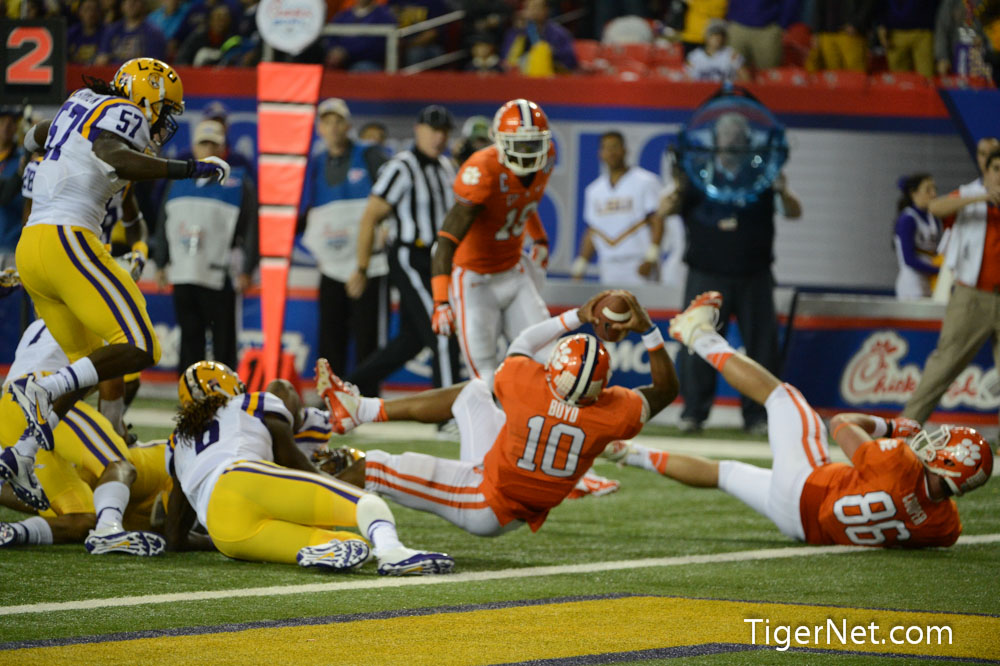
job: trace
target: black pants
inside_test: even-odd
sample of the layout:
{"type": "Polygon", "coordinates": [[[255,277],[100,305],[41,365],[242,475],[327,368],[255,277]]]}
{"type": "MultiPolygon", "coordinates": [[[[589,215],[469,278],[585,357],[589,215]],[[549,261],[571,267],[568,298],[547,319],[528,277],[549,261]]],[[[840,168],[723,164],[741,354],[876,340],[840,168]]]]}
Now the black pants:
{"type": "MultiPolygon", "coordinates": [[[[684,306],[703,291],[718,290],[724,298],[720,313],[721,335],[725,336],[731,315],[735,315],[747,354],[771,372],[777,374],[779,362],[776,313],[773,296],[774,280],[769,269],[747,276],[731,276],[705,272],[693,268],[689,270],[685,289],[684,306]]],[[[706,420],[714,400],[718,373],[706,362],[696,355],[682,351],[678,356],[678,372],[681,395],[685,401],[682,418],[701,422],[706,420]]],[[[766,421],[766,409],[761,405],[741,395],[742,412],[745,425],[750,426],[766,421]]]]}
{"type": "MultiPolygon", "coordinates": [[[[381,339],[380,332],[386,330],[388,303],[388,278],[382,277],[369,279],[366,289],[359,300],[348,298],[344,283],[323,275],[320,280],[319,291],[319,328],[317,348],[318,355],[327,359],[335,373],[342,377],[346,375],[348,368],[348,344],[353,339],[353,369],[357,367],[377,350],[381,339]]],[[[377,383],[358,384],[361,392],[366,395],[372,395],[379,390],[377,383]]]]}
{"type": "Polygon", "coordinates": [[[235,369],[237,357],[235,292],[228,278],[222,289],[216,290],[196,285],[176,284],[172,287],[176,319],[181,331],[178,372],[182,373],[190,365],[206,358],[206,330],[212,330],[213,359],[235,369]]]}
{"type": "Polygon", "coordinates": [[[396,245],[388,251],[390,281],[399,291],[399,310],[400,320],[399,335],[371,356],[346,379],[359,386],[377,384],[418,354],[425,346],[433,352],[433,387],[449,386],[460,381],[459,370],[459,348],[455,336],[444,338],[436,335],[431,328],[431,319],[433,312],[433,301],[430,285],[430,249],[396,245]]]}

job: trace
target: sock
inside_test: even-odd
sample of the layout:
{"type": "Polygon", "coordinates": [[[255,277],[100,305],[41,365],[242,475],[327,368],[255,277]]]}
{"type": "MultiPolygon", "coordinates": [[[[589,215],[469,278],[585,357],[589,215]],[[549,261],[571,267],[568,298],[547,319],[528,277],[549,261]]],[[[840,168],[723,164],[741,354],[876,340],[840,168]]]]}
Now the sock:
{"type": "Polygon", "coordinates": [[[721,371],[727,360],[735,353],[735,349],[720,335],[716,332],[711,332],[705,331],[693,341],[691,346],[692,350],[709,363],[717,370],[721,371]]]}
{"type": "Polygon", "coordinates": [[[372,398],[362,397],[359,401],[359,405],[357,413],[358,420],[362,423],[383,422],[388,420],[386,414],[384,406],[384,401],[380,398],[372,398]]]}
{"type": "Polygon", "coordinates": [[[48,391],[53,400],[65,394],[80,388],[92,386],[98,384],[98,374],[92,362],[88,357],[84,357],[52,374],[45,376],[38,380],[38,384],[48,391]]]}
{"type": "Polygon", "coordinates": [[[121,528],[122,518],[130,496],[130,487],[121,482],[117,481],[112,481],[101,484],[95,489],[93,495],[95,510],[97,514],[97,524],[95,529],[99,530],[110,527],[116,527],[121,528]]]}
{"type": "Polygon", "coordinates": [[[43,517],[35,516],[15,524],[15,527],[19,526],[24,529],[26,540],[20,543],[25,543],[29,545],[49,545],[53,543],[53,537],[51,528],[48,523],[43,517]]]}
{"type": "Polygon", "coordinates": [[[358,501],[356,508],[356,518],[358,527],[371,543],[376,557],[380,557],[391,550],[402,546],[396,531],[393,515],[384,499],[372,494],[365,494],[358,501]]]}
{"type": "Polygon", "coordinates": [[[119,435],[124,435],[124,426],[123,417],[125,409],[124,397],[120,397],[112,400],[100,400],[99,405],[99,412],[108,419],[114,429],[119,435]]]}
{"type": "Polygon", "coordinates": [[[633,443],[624,461],[625,465],[643,468],[647,470],[656,472],[663,475],[669,456],[667,452],[654,450],[644,446],[633,443]]]}
{"type": "Polygon", "coordinates": [[[37,453],[41,447],[41,443],[34,437],[26,437],[22,436],[13,447],[14,451],[18,454],[33,460],[35,459],[37,453]]]}

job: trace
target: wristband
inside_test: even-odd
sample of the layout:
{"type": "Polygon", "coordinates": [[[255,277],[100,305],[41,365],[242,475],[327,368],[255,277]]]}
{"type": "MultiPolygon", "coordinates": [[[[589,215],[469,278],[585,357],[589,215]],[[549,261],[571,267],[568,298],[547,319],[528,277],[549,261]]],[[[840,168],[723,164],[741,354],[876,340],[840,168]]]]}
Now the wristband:
{"type": "Polygon", "coordinates": [[[444,230],[441,230],[436,233],[440,237],[445,238],[453,242],[457,246],[460,242],[458,238],[452,234],[444,230]]]}
{"type": "Polygon", "coordinates": [[[568,331],[577,330],[582,324],[582,323],[579,317],[579,308],[574,308],[576,309],[568,310],[559,316],[559,320],[563,327],[568,331]]]}
{"type": "Polygon", "coordinates": [[[449,301],[449,290],[450,278],[446,275],[436,275],[431,277],[432,295],[434,302],[445,302],[449,301]]]}
{"type": "Polygon", "coordinates": [[[37,126],[33,126],[24,136],[23,145],[26,151],[30,154],[38,151],[42,147],[35,141],[34,131],[37,126]]]}
{"type": "Polygon", "coordinates": [[[192,176],[195,169],[195,160],[191,158],[187,160],[167,160],[167,178],[172,179],[184,179],[192,176]]]}
{"type": "Polygon", "coordinates": [[[660,249],[658,245],[652,244],[648,246],[644,257],[645,261],[650,263],[655,262],[659,259],[660,255],[660,249]]]}
{"type": "Polygon", "coordinates": [[[137,216],[131,220],[127,221],[123,220],[121,222],[121,226],[126,229],[130,228],[139,222],[145,220],[143,215],[140,211],[137,216]]]}
{"type": "Polygon", "coordinates": [[[571,276],[576,277],[580,277],[584,275],[586,271],[589,262],[581,256],[578,256],[574,261],[571,267],[571,276]]]}
{"type": "Polygon", "coordinates": [[[131,249],[134,252],[139,252],[144,259],[148,259],[148,252],[149,248],[146,242],[140,240],[132,244],[131,249]]]}
{"type": "Polygon", "coordinates": [[[642,340],[647,350],[652,351],[663,348],[664,342],[660,329],[654,324],[649,330],[642,335],[642,340]]]}
{"type": "Polygon", "coordinates": [[[889,432],[889,425],[885,419],[877,416],[870,416],[874,424],[871,435],[875,440],[886,436],[889,432]]]}

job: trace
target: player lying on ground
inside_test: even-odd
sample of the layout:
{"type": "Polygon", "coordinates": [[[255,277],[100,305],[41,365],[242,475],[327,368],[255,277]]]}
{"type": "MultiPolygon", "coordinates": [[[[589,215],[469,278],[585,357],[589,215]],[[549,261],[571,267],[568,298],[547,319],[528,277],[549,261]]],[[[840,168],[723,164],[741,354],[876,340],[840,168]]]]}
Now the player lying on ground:
{"type": "MultiPolygon", "coordinates": [[[[336,377],[322,358],[317,364],[318,388],[330,408],[333,427],[340,433],[367,422],[401,420],[435,423],[454,416],[460,432],[461,460],[451,460],[410,452],[395,456],[379,450],[368,451],[363,476],[342,477],[409,507],[431,512],[477,536],[495,536],[527,523],[536,532],[549,514],[569,493],[610,441],[635,436],[647,420],[667,406],[677,394],[677,378],[659,332],[633,295],[623,292],[631,306],[631,318],[619,328],[644,333],[643,341],[649,351],[652,385],[633,390],[618,386],[606,387],[611,372],[608,353],[595,337],[581,333],[560,339],[545,363],[532,357],[584,323],[593,322],[592,306],[609,292],[602,292],[581,307],[529,327],[515,339],[496,374],[492,393],[482,379],[397,400],[360,397],[355,388],[336,377]],[[503,409],[493,402],[494,393],[503,409]]],[[[362,470],[359,464],[347,472],[362,470]]]]}
{"type": "MultiPolygon", "coordinates": [[[[104,416],[81,400],[71,407],[53,430],[54,449],[39,451],[36,458],[37,474],[25,479],[23,484],[3,484],[4,505],[30,512],[32,503],[25,500],[42,496],[51,498],[50,506],[37,516],[15,523],[0,523],[0,546],[76,542],[83,541],[90,553],[123,552],[138,555],[156,555],[163,552],[165,543],[161,536],[148,531],[152,506],[161,493],[169,490],[169,480],[163,464],[163,447],[129,448],[104,416]],[[14,501],[13,494],[27,506],[14,501]]],[[[40,377],[65,366],[69,360],[41,320],[36,320],[26,329],[16,350],[9,374],[10,380],[27,375],[40,377]]],[[[6,449],[15,445],[26,426],[24,415],[10,393],[5,390],[0,398],[0,445],[6,449]]]]}
{"type": "Polygon", "coordinates": [[[407,549],[398,539],[393,515],[383,499],[317,471],[294,443],[293,430],[302,405],[290,383],[279,381],[268,388],[282,395],[266,392],[245,393],[245,388],[233,371],[223,364],[204,361],[191,365],[181,378],[181,400],[176,429],[168,441],[166,464],[174,480],[167,515],[168,548],[181,551],[192,546],[189,530],[197,515],[216,548],[230,558],[345,570],[360,566],[373,554],[378,560],[378,573],[395,575],[446,573],[452,571],[454,560],[446,554],[407,549]],[[338,527],[357,527],[369,541],[354,533],[334,530],[338,527]]]}
{"type": "Polygon", "coordinates": [[[879,417],[855,413],[838,414],[830,422],[835,440],[854,465],[829,462],[827,432],[822,420],[793,386],[781,382],[756,362],[733,349],[715,330],[721,298],[717,292],[708,292],[696,298],[688,308],[671,321],[670,334],[715,367],[733,388],[766,407],[773,465],[771,470],[729,460],[716,462],[690,456],[651,451],[645,447],[622,443],[609,448],[608,457],[647,468],[691,486],[721,488],[771,520],[785,536],[809,543],[912,547],[953,545],[963,529],[952,497],[984,485],[992,473],[993,457],[990,447],[974,429],[946,425],[934,432],[921,431],[918,423],[901,417],[887,422],[879,417]]]}
{"type": "MultiPolygon", "coordinates": [[[[17,243],[16,262],[20,278],[37,311],[71,362],[42,378],[31,375],[16,378],[7,386],[26,416],[27,428],[18,443],[0,453],[0,479],[31,485],[35,455],[40,448],[53,449],[52,427],[96,383],[136,372],[158,362],[161,348],[146,309],[145,299],[128,272],[112,258],[100,240],[108,199],[128,181],[191,178],[206,182],[226,181],[230,166],[219,158],[181,161],[158,158],[152,155],[177,129],[173,116],[183,113],[183,86],[177,73],[167,64],[151,58],[136,58],[123,64],[110,84],[90,78],[65,101],[51,122],[46,121],[28,131],[24,145],[28,152],[45,152],[33,178],[31,211],[17,243]]],[[[44,496],[20,496],[39,510],[49,506],[44,496]]]]}

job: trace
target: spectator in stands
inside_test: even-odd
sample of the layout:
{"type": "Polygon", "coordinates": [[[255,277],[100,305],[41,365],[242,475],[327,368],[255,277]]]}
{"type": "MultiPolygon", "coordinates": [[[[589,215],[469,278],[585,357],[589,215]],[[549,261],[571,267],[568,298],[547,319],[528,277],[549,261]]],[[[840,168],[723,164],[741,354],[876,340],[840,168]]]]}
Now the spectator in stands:
{"type": "Polygon", "coordinates": [[[895,72],[904,72],[915,71],[926,77],[930,78],[934,76],[934,40],[933,33],[939,0],[897,0],[886,3],[877,27],[878,39],[886,51],[888,70],[895,72]]]}
{"type": "Polygon", "coordinates": [[[107,28],[121,19],[121,9],[119,0],[99,0],[100,4],[102,21],[103,26],[107,28]]]}
{"type": "Polygon", "coordinates": [[[474,35],[470,40],[471,45],[470,50],[471,57],[465,70],[482,74],[496,73],[502,71],[502,63],[499,56],[496,52],[496,47],[494,43],[488,35],[484,34],[474,35]]]}
{"type": "Polygon", "coordinates": [[[499,47],[506,30],[510,25],[513,13],[512,4],[505,0],[464,0],[461,4],[466,13],[464,24],[465,28],[464,32],[468,37],[465,42],[466,47],[471,49],[473,38],[479,39],[483,37],[492,44],[495,50],[499,47]]]}
{"type": "Polygon", "coordinates": [[[380,147],[385,151],[385,145],[388,138],[388,132],[387,128],[383,123],[374,121],[363,124],[358,132],[358,137],[361,142],[380,147]]]}
{"type": "Polygon", "coordinates": [[[548,18],[548,9],[546,0],[525,0],[523,7],[513,26],[506,34],[501,52],[505,65],[509,70],[518,71],[529,76],[550,76],[554,74],[571,72],[578,67],[573,46],[573,38],[568,30],[548,18]]]}
{"type": "Polygon", "coordinates": [[[181,43],[186,36],[190,36],[200,25],[204,20],[204,14],[202,9],[196,6],[195,0],[164,0],[160,7],[151,13],[147,20],[161,31],[167,41],[167,53],[168,59],[173,60],[176,56],[181,43]]]}
{"type": "Polygon", "coordinates": [[[651,44],[655,36],[653,29],[648,21],[639,16],[631,15],[616,18],[607,23],[601,36],[601,42],[608,45],[625,44],[651,44]]]}
{"type": "Polygon", "coordinates": [[[730,3],[727,14],[729,44],[744,58],[745,65],[754,70],[777,68],[782,64],[783,46],[783,28],[798,20],[800,0],[741,0],[730,3]]]}
{"type": "Polygon", "coordinates": [[[637,17],[641,19],[647,17],[649,10],[648,3],[641,0],[594,0],[593,5],[593,22],[592,27],[595,38],[603,40],[604,31],[607,25],[613,20],[620,17],[637,17]]]}
{"type": "Polygon", "coordinates": [[[687,0],[688,7],[684,19],[684,25],[679,37],[684,49],[685,55],[696,48],[704,44],[706,30],[711,19],[724,19],[728,5],[728,0],[687,0]]]}
{"type": "Polygon", "coordinates": [[[98,55],[95,60],[95,64],[100,65],[119,64],[136,57],[151,57],[163,60],[166,54],[166,41],[162,33],[145,19],[147,11],[145,0],[122,0],[121,6],[123,18],[105,29],[98,55]]]}
{"type": "Polygon", "coordinates": [[[745,68],[743,57],[727,44],[728,38],[726,22],[721,20],[712,20],[706,30],[704,46],[694,49],[686,57],[686,72],[691,79],[703,81],[715,81],[719,82],[739,80],[744,81],[750,79],[749,71],[745,68]]]}
{"type": "Polygon", "coordinates": [[[991,62],[996,70],[995,48],[989,48],[992,44],[985,34],[981,16],[988,3],[984,0],[942,0],[935,19],[934,38],[934,53],[936,73],[942,77],[951,73],[964,76],[987,77],[988,73],[986,67],[987,62],[991,62]]]}
{"type": "Polygon", "coordinates": [[[571,276],[578,280],[583,277],[596,249],[601,284],[627,286],[656,281],[663,233],[663,218],[658,215],[662,183],[656,175],[638,166],[629,166],[626,161],[627,152],[623,135],[616,130],[602,134],[598,156],[606,170],[585,188],[583,218],[587,227],[578,256],[572,264],[571,276]]]}
{"type": "Polygon", "coordinates": [[[806,22],[813,32],[813,49],[806,67],[812,71],[823,70],[845,70],[865,72],[867,68],[867,38],[874,16],[875,0],[812,0],[810,15],[806,17],[806,22]]]}
{"type": "Polygon", "coordinates": [[[227,137],[222,158],[233,167],[242,167],[249,178],[256,181],[256,164],[252,159],[248,159],[243,153],[230,149],[229,132],[230,128],[229,119],[229,111],[221,101],[213,100],[202,111],[201,120],[214,120],[222,124],[227,137]]]}
{"type": "Polygon", "coordinates": [[[992,149],[984,160],[983,177],[963,186],[945,196],[934,199],[929,206],[930,212],[941,218],[951,234],[945,254],[945,264],[955,272],[955,283],[943,320],[937,347],[928,358],[918,385],[903,411],[903,416],[923,422],[929,417],[944,393],[960,373],[965,369],[987,340],[991,340],[995,367],[1000,367],[1000,234],[1000,145],[996,138],[988,137],[979,142],[979,149],[992,149]]]}
{"type": "MultiPolygon", "coordinates": [[[[347,69],[354,71],[376,71],[383,70],[385,66],[386,39],[382,37],[363,35],[361,36],[335,36],[327,39],[324,44],[326,52],[325,63],[328,68],[347,69]]],[[[396,25],[396,18],[387,7],[375,4],[375,0],[357,0],[354,6],[335,15],[331,22],[335,25],[396,25]]]]}
{"type": "MultiPolygon", "coordinates": [[[[778,366],[777,320],[773,296],[775,282],[772,273],[775,214],[783,213],[787,219],[798,219],[803,212],[799,200],[788,188],[783,173],[754,201],[741,205],[713,201],[687,179],[682,172],[674,176],[679,185],[669,196],[663,208],[663,214],[681,213],[687,233],[687,245],[684,259],[688,266],[684,303],[706,291],[720,291],[723,296],[721,327],[724,336],[731,315],[735,314],[748,355],[773,373],[778,366]]],[[[680,426],[685,431],[700,431],[711,409],[715,394],[716,378],[712,367],[700,359],[681,353],[678,368],[684,404],[680,426]]],[[[750,127],[745,115],[734,112],[721,114],[714,126],[716,157],[713,170],[713,182],[720,186],[738,181],[744,168],[745,149],[750,139],[750,127]]],[[[742,410],[745,430],[762,433],[766,426],[766,411],[754,401],[742,401],[742,410]]]]}
{"type": "MultiPolygon", "coordinates": [[[[389,0],[388,4],[396,15],[398,28],[404,28],[431,19],[439,17],[449,11],[443,0],[389,0]]],[[[429,29],[403,39],[400,46],[404,55],[403,60],[406,65],[410,65],[431,59],[442,55],[444,51],[441,41],[441,31],[437,29],[429,29]]]]}
{"type": "Polygon", "coordinates": [[[212,8],[208,16],[207,23],[188,36],[182,43],[177,56],[177,64],[198,66],[229,65],[243,65],[242,58],[246,51],[242,38],[234,33],[231,10],[223,3],[212,8]]]}
{"type": "MultiPolygon", "coordinates": [[[[302,242],[316,260],[320,271],[317,355],[328,359],[335,373],[347,375],[349,341],[354,341],[352,366],[356,367],[376,350],[387,331],[388,285],[388,262],[384,251],[377,251],[371,258],[367,271],[367,284],[357,300],[348,297],[344,284],[357,268],[357,245],[360,220],[379,170],[387,159],[380,146],[352,142],[347,134],[351,127],[349,106],[341,99],[331,98],[323,101],[318,108],[317,132],[323,140],[324,150],[310,157],[300,210],[300,225],[305,226],[302,242]]],[[[366,385],[363,390],[378,390],[376,383],[366,385]]]]}
{"type": "Polygon", "coordinates": [[[24,200],[21,195],[21,175],[23,171],[22,156],[23,152],[16,139],[17,128],[22,116],[23,109],[18,105],[5,105],[0,105],[0,270],[15,267],[14,255],[21,231],[24,200]]]}
{"type": "Polygon", "coordinates": [[[66,38],[67,48],[67,62],[73,64],[88,65],[93,64],[101,44],[103,29],[98,0],[83,0],[80,4],[78,10],[79,22],[68,29],[66,38]]]}
{"type": "MultiPolygon", "coordinates": [[[[178,367],[181,371],[192,363],[206,358],[206,330],[212,333],[212,359],[235,368],[237,350],[236,327],[236,294],[230,272],[235,267],[238,291],[243,291],[249,287],[258,256],[257,241],[257,205],[254,183],[240,167],[233,167],[225,184],[200,185],[194,180],[176,180],[170,182],[160,213],[153,257],[158,267],[157,280],[160,285],[172,283],[175,314],[181,333],[178,367]]],[[[224,155],[226,142],[224,127],[216,121],[206,120],[198,123],[193,135],[193,154],[196,159],[224,155]]]]}
{"type": "Polygon", "coordinates": [[[894,243],[899,269],[896,281],[896,295],[900,300],[927,298],[933,294],[932,282],[939,272],[936,256],[942,233],[942,224],[928,209],[929,204],[938,195],[933,177],[925,172],[899,178],[898,186],[902,194],[897,205],[897,217],[894,230],[894,243]]]}

